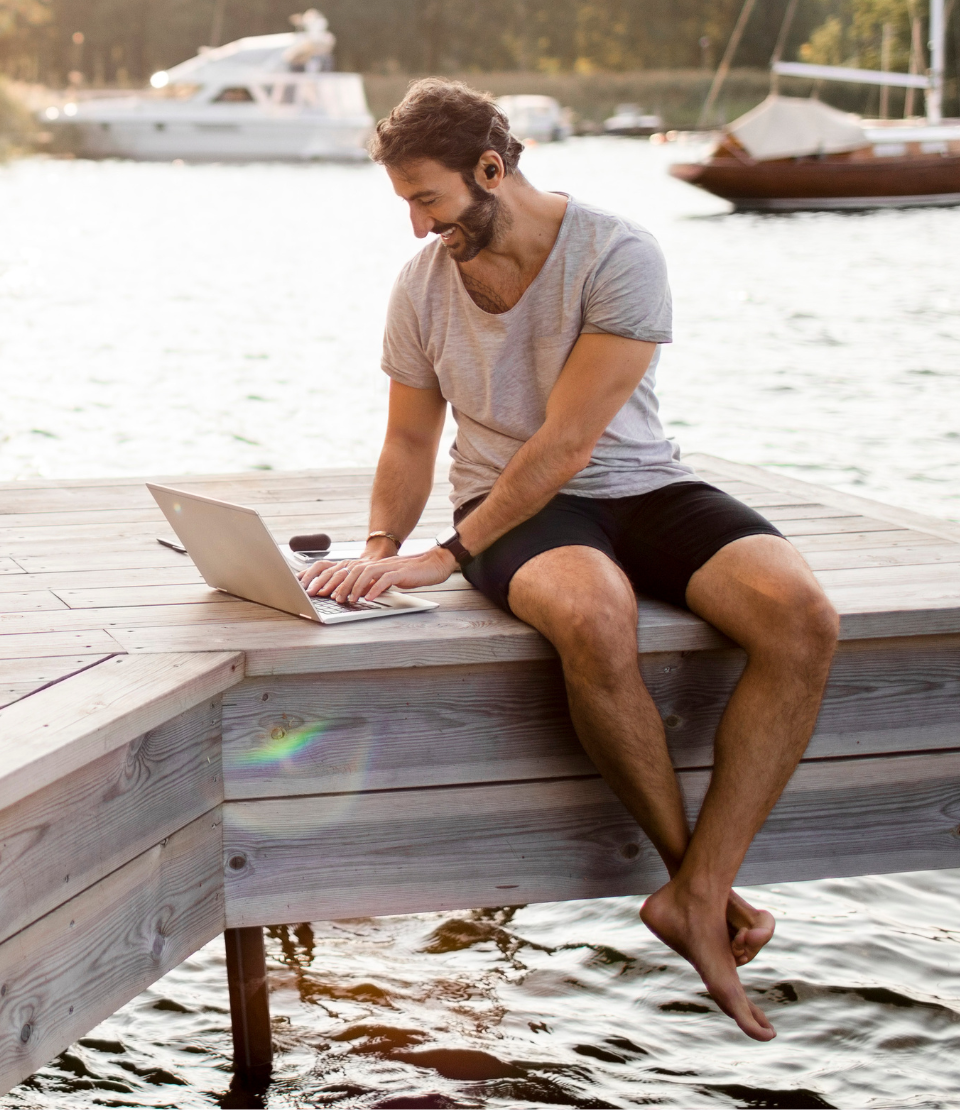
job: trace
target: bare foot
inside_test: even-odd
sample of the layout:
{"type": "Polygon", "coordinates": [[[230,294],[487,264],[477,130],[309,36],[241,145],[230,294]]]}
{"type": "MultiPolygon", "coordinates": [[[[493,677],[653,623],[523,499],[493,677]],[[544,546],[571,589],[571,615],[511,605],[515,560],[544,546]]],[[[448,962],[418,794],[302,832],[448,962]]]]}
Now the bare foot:
{"type": "Polygon", "coordinates": [[[674,879],[646,900],[640,911],[641,919],[656,936],[690,962],[700,975],[710,994],[721,1010],[733,1019],[745,1034],[759,1041],[770,1041],[777,1034],[761,1009],[749,1001],[739,979],[723,909],[706,899],[696,897],[674,879]]]}
{"type": "Polygon", "coordinates": [[[736,965],[741,966],[751,961],[773,936],[775,925],[773,915],[767,911],[754,908],[739,895],[731,890],[728,901],[726,915],[732,950],[736,965]]]}

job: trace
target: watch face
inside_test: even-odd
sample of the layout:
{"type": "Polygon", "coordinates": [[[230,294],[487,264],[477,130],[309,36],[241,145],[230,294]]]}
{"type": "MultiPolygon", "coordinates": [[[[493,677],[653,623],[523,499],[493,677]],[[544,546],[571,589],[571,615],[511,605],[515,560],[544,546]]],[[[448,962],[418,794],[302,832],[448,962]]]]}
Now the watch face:
{"type": "Polygon", "coordinates": [[[457,538],[457,532],[455,527],[451,526],[439,533],[436,537],[436,542],[439,546],[443,546],[449,543],[453,540],[457,538]]]}

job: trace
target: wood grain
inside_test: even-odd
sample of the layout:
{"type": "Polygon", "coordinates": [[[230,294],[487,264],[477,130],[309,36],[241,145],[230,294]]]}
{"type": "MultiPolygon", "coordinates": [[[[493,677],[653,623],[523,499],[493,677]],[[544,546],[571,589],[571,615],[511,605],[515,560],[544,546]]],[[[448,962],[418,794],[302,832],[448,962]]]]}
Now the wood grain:
{"type": "MultiPolygon", "coordinates": [[[[17,660],[63,656],[71,654],[117,654],[125,651],[118,641],[100,628],[82,631],[12,634],[0,634],[0,660],[17,660]]],[[[3,623],[0,619],[0,633],[3,633],[3,623]]]]}
{"type": "MultiPolygon", "coordinates": [[[[666,874],[647,840],[601,779],[588,779],[224,803],[225,914],[228,927],[580,898],[649,893],[663,882],[666,874]]],[[[803,763],[752,847],[737,880],[742,884],[960,866],[960,753],[803,763]]],[[[697,811],[710,775],[688,770],[680,775],[691,816],[697,811]]]]}
{"type": "Polygon", "coordinates": [[[252,678],[227,691],[224,703],[224,790],[229,799],[588,774],[596,773],[573,734],[566,707],[566,696],[558,662],[518,663],[252,678]]]}
{"type": "Polygon", "coordinates": [[[940,519],[851,494],[815,485],[778,472],[774,473],[758,467],[734,462],[705,454],[698,453],[684,457],[694,468],[719,476],[724,480],[745,481],[769,488],[790,492],[836,506],[925,532],[960,543],[960,524],[940,519]]]}
{"type": "Polygon", "coordinates": [[[212,653],[150,657],[117,656],[0,711],[0,810],[146,733],[187,710],[218,695],[243,677],[242,657],[232,653],[212,653]]]}
{"type": "Polygon", "coordinates": [[[220,868],[221,838],[217,810],[199,818],[0,945],[0,1090],[9,1090],[224,929],[220,868]]]}
{"type": "MultiPolygon", "coordinates": [[[[546,662],[249,678],[226,693],[224,701],[224,781],[227,800],[572,776],[596,773],[574,736],[566,710],[566,697],[558,662],[546,662]]],[[[921,640],[861,641],[840,645],[807,759],[960,748],[960,637],[925,637],[921,640]]],[[[641,672],[663,718],[674,766],[684,768],[711,767],[715,732],[746,660],[742,651],[729,650],[641,655],[641,672]]]]}
{"type": "Polygon", "coordinates": [[[86,889],[153,845],[222,802],[222,777],[220,763],[220,696],[205,701],[0,811],[0,942],[86,889]]]}
{"type": "Polygon", "coordinates": [[[78,656],[67,656],[37,659],[0,660],[0,708],[32,693],[111,657],[102,653],[78,656]]]}
{"type": "Polygon", "coordinates": [[[165,584],[202,584],[202,578],[193,563],[183,557],[178,565],[161,568],[130,568],[119,570],[90,570],[25,574],[22,579],[0,576],[0,592],[42,589],[57,590],[75,588],[95,589],[116,587],[151,586],[165,584]]]}
{"type": "Polygon", "coordinates": [[[66,604],[50,591],[45,590],[20,592],[0,592],[0,613],[9,612],[20,612],[59,609],[67,608],[66,604]]]}

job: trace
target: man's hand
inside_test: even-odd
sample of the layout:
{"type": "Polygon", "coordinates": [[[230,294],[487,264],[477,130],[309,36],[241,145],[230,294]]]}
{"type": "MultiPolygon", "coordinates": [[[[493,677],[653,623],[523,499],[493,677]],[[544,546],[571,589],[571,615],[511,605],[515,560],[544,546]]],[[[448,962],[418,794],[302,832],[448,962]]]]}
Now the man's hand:
{"type": "Polygon", "coordinates": [[[374,600],[391,586],[407,589],[443,583],[457,567],[456,559],[450,552],[438,546],[416,556],[396,556],[381,558],[363,558],[334,563],[329,561],[319,561],[299,575],[309,596],[328,596],[340,603],[355,603],[361,598],[374,600]]]}

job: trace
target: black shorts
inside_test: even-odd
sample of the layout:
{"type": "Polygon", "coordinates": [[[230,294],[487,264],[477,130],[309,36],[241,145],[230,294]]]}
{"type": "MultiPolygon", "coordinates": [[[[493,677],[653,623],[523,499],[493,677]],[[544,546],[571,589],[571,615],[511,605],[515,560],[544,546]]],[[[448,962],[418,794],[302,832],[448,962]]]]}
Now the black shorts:
{"type": "MultiPolygon", "coordinates": [[[[756,534],[783,535],[756,511],[724,492],[702,481],[674,483],[642,495],[599,499],[559,493],[542,510],[510,531],[469,562],[463,572],[469,582],[509,613],[508,594],[511,578],[523,564],[545,551],[564,546],[587,546],[601,551],[622,568],[638,592],[685,608],[685,592],[691,576],[723,547],[737,539],[756,534]]],[[[453,518],[458,523],[484,499],[478,498],[459,508],[453,518]]]]}

